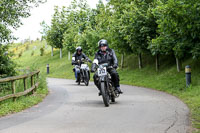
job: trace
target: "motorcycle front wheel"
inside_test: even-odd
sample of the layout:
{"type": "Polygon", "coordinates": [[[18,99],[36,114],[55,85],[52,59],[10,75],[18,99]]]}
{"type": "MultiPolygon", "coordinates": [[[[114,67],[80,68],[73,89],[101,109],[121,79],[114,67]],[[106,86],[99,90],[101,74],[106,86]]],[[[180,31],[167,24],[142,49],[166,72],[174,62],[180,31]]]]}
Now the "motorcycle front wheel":
{"type": "Polygon", "coordinates": [[[85,71],[85,75],[84,82],[87,87],[89,84],[89,72],[87,71],[85,71]]]}
{"type": "Polygon", "coordinates": [[[105,82],[101,82],[101,92],[103,100],[104,103],[106,107],[108,107],[110,103],[109,102],[109,95],[106,87],[105,82]]]}

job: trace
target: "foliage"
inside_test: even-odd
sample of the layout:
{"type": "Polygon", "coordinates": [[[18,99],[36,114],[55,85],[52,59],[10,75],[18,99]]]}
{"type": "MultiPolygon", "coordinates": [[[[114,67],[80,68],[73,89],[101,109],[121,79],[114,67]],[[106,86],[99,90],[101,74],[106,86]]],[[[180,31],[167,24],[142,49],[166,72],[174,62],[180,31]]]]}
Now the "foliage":
{"type": "Polygon", "coordinates": [[[34,55],[34,51],[32,51],[31,54],[32,57],[34,55]]]}
{"type": "Polygon", "coordinates": [[[66,47],[70,52],[74,52],[76,47],[78,46],[87,47],[85,38],[84,37],[84,32],[88,23],[88,17],[89,9],[87,3],[86,5],[86,1],[82,0],[83,1],[73,1],[71,6],[68,7],[65,12],[66,12],[66,19],[68,23],[68,28],[65,33],[64,36],[64,41],[63,39],[64,44],[66,47]]]}
{"type": "Polygon", "coordinates": [[[9,1],[11,0],[1,0],[0,5],[0,14],[1,12],[0,19],[0,44],[8,42],[12,39],[10,27],[14,28],[15,29],[19,27],[22,23],[21,22],[21,18],[27,18],[29,15],[30,17],[30,8],[32,8],[34,6],[38,6],[38,4],[43,2],[45,1],[39,0],[22,0],[24,1],[15,0],[9,1]]]}
{"type": "Polygon", "coordinates": [[[199,30],[200,28],[198,22],[199,24],[200,16],[197,12],[199,11],[200,4],[199,1],[195,0],[168,0],[167,2],[158,1],[157,6],[153,11],[154,16],[157,18],[158,28],[159,28],[158,32],[159,36],[155,39],[152,40],[152,47],[151,49],[153,53],[157,51],[162,54],[167,54],[165,55],[172,53],[178,58],[182,58],[186,56],[186,55],[190,55],[192,54],[194,58],[200,57],[199,56],[199,30]]]}
{"type": "Polygon", "coordinates": [[[18,57],[21,57],[23,53],[23,51],[20,51],[19,55],[18,53],[18,57]]]}
{"type": "Polygon", "coordinates": [[[190,56],[197,59],[200,55],[200,49],[199,44],[200,40],[199,23],[200,19],[199,10],[200,3],[196,0],[123,0],[110,0],[106,5],[100,0],[95,9],[90,9],[87,5],[85,0],[74,0],[69,7],[61,9],[55,8],[55,13],[52,19],[52,24],[47,33],[47,40],[51,46],[59,47],[66,47],[67,51],[74,52],[77,46],[82,46],[86,54],[93,55],[97,49],[97,44],[100,39],[107,39],[110,47],[113,48],[121,54],[126,54],[135,53],[133,54],[149,53],[152,55],[174,55],[178,59],[184,58],[190,56]]]}
{"type": "Polygon", "coordinates": [[[47,38],[47,34],[49,29],[50,31],[50,27],[44,22],[46,21],[42,21],[40,24],[40,25],[42,28],[40,31],[40,32],[42,35],[42,40],[46,40],[47,38]]]}
{"type": "Polygon", "coordinates": [[[63,18],[64,17],[63,12],[59,12],[59,8],[57,7],[56,6],[54,10],[55,12],[52,19],[52,24],[50,28],[47,32],[47,38],[46,38],[49,45],[53,46],[55,48],[63,48],[63,37],[64,33],[67,28],[67,21],[64,21],[63,18]]]}
{"type": "Polygon", "coordinates": [[[117,50],[118,52],[123,54],[125,53],[127,54],[132,53],[131,47],[130,46],[126,39],[125,39],[127,35],[124,30],[125,24],[126,26],[127,19],[124,14],[125,10],[127,10],[126,7],[127,4],[130,4],[123,1],[117,2],[113,0],[111,0],[109,4],[109,10],[115,10],[115,12],[111,13],[113,14],[108,16],[110,16],[109,23],[109,29],[110,33],[109,35],[111,38],[110,43],[111,41],[111,46],[117,50]],[[113,9],[112,7],[113,5],[113,9]]]}
{"type": "Polygon", "coordinates": [[[44,54],[44,49],[45,51],[44,47],[41,47],[40,50],[40,56],[43,56],[44,54]]]}
{"type": "Polygon", "coordinates": [[[0,75],[5,75],[10,76],[15,74],[14,69],[15,65],[10,59],[10,53],[8,53],[8,46],[4,46],[13,40],[14,39],[15,39],[12,35],[11,28],[13,29],[17,29],[21,24],[22,26],[21,19],[24,18],[28,18],[26,17],[30,16],[30,9],[34,6],[38,6],[38,4],[44,2],[41,0],[1,0],[0,3],[0,75]],[[6,53],[8,54],[6,56],[4,53],[6,53]]]}
{"type": "Polygon", "coordinates": [[[11,56],[12,56],[11,53],[8,52],[8,45],[0,45],[0,79],[3,75],[3,77],[15,75],[15,73],[16,73],[14,68],[15,68],[16,65],[13,63],[14,62],[10,60],[11,56]]]}

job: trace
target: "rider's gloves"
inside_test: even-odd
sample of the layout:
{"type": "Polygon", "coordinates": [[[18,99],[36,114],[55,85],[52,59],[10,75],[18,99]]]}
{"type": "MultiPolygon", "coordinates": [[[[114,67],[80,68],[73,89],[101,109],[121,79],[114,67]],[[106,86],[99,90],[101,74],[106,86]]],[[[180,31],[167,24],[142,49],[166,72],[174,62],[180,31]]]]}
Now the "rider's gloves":
{"type": "Polygon", "coordinates": [[[91,63],[93,62],[89,59],[88,61],[91,63]]]}
{"type": "Polygon", "coordinates": [[[118,65],[116,63],[115,65],[114,63],[113,68],[117,69],[118,65]]]}

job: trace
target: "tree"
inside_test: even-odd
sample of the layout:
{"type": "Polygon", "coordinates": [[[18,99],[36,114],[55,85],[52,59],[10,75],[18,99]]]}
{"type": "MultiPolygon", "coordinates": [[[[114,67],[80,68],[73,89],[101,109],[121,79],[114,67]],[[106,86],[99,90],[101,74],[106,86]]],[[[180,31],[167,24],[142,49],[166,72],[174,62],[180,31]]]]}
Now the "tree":
{"type": "Polygon", "coordinates": [[[149,40],[150,40],[156,37],[156,33],[157,25],[154,17],[151,13],[151,6],[153,5],[153,1],[151,0],[134,0],[134,1],[124,5],[125,7],[123,11],[123,16],[122,18],[123,26],[121,30],[125,36],[124,38],[125,38],[130,46],[132,51],[137,55],[138,55],[139,67],[141,70],[142,66],[142,53],[149,53],[151,52],[147,49],[149,44],[149,40]]]}
{"type": "Polygon", "coordinates": [[[47,35],[48,31],[50,28],[45,22],[46,21],[42,21],[40,24],[40,25],[42,28],[40,31],[40,32],[42,36],[42,41],[43,39],[46,40],[47,39],[47,35]]]}
{"type": "Polygon", "coordinates": [[[24,1],[15,0],[9,1],[11,0],[1,0],[0,5],[0,14],[1,12],[0,19],[0,43],[6,43],[10,41],[13,37],[11,34],[12,32],[10,28],[12,27],[12,28],[16,29],[22,25],[21,20],[22,18],[26,18],[30,16],[30,9],[34,6],[38,6],[39,3],[43,3],[45,1],[39,0],[22,0],[24,1]]]}
{"type": "Polygon", "coordinates": [[[129,42],[125,39],[127,35],[127,31],[125,29],[124,31],[124,26],[126,26],[129,18],[128,19],[125,15],[125,11],[126,11],[128,6],[126,5],[130,4],[130,1],[116,1],[112,0],[109,2],[109,6],[110,14],[112,14],[113,15],[109,15],[109,28],[111,39],[111,43],[112,47],[116,49],[118,53],[120,53],[122,55],[121,58],[121,68],[123,68],[124,60],[124,55],[132,53],[132,51],[129,42]]]}
{"type": "Polygon", "coordinates": [[[84,49],[87,49],[87,51],[85,51],[85,53],[89,53],[88,50],[90,49],[88,49],[89,47],[86,41],[85,35],[85,31],[87,28],[89,24],[89,16],[90,10],[85,0],[82,0],[78,1],[73,1],[71,5],[72,6],[69,6],[65,12],[66,12],[66,19],[68,27],[64,34],[64,41],[63,39],[64,44],[69,52],[74,52],[76,47],[79,46],[80,46],[84,49]]]}
{"type": "Polygon", "coordinates": [[[14,70],[15,65],[14,64],[9,58],[11,54],[9,53],[5,55],[4,53],[6,53],[8,48],[7,44],[13,40],[14,39],[15,39],[12,35],[11,27],[12,29],[16,29],[22,25],[21,20],[22,18],[26,18],[30,16],[30,9],[34,6],[38,6],[39,3],[43,3],[43,1],[41,0],[25,0],[21,1],[17,0],[1,0],[0,3],[0,75],[4,75],[9,76],[13,75],[15,73],[14,70]]]}
{"type": "Polygon", "coordinates": [[[58,7],[55,7],[54,10],[55,12],[52,19],[51,26],[47,33],[47,40],[48,44],[55,48],[59,48],[60,50],[60,58],[62,58],[62,53],[63,43],[63,39],[64,37],[63,36],[65,32],[67,29],[67,23],[64,18],[65,18],[64,14],[65,14],[64,10],[65,6],[60,12],[58,7]]]}
{"type": "Polygon", "coordinates": [[[157,1],[157,6],[154,10],[153,12],[155,17],[157,17],[158,29],[159,27],[158,32],[159,36],[155,39],[152,40],[152,43],[151,50],[153,53],[158,52],[166,55],[170,54],[174,54],[176,58],[177,69],[178,73],[181,69],[182,63],[181,65],[181,60],[187,55],[191,55],[191,51],[194,58],[199,56],[199,43],[200,39],[199,35],[200,35],[199,31],[200,27],[199,24],[199,20],[200,16],[197,13],[199,9],[200,5],[199,1],[195,0],[169,0],[165,2],[159,1],[157,1]]]}

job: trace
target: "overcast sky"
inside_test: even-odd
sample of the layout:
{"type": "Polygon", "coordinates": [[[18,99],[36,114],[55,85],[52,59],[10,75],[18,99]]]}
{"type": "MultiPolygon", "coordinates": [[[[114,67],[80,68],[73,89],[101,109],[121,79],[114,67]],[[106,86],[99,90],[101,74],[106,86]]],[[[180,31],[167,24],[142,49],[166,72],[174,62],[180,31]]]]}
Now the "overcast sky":
{"type": "MultiPolygon", "coordinates": [[[[20,38],[16,41],[19,42],[22,40],[26,39],[30,37],[31,40],[34,40],[39,37],[40,39],[41,35],[39,32],[41,29],[40,23],[44,20],[48,25],[50,25],[52,16],[54,12],[54,6],[60,6],[58,7],[66,6],[66,7],[70,4],[72,0],[47,0],[47,2],[43,4],[42,5],[41,3],[39,7],[34,7],[31,11],[31,16],[27,18],[22,20],[23,24],[20,28],[17,29],[17,31],[12,31],[14,32],[14,36],[20,38]]],[[[98,0],[87,0],[90,7],[95,8],[97,3],[98,3],[98,0]]]]}

